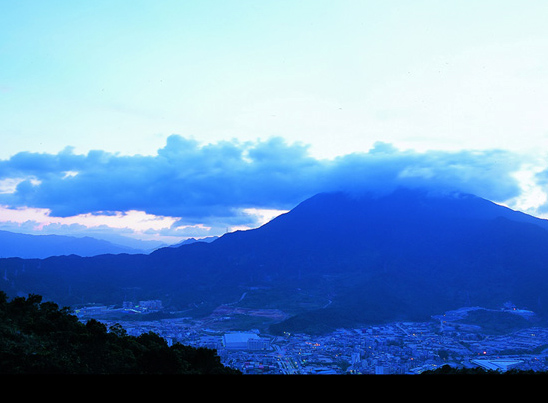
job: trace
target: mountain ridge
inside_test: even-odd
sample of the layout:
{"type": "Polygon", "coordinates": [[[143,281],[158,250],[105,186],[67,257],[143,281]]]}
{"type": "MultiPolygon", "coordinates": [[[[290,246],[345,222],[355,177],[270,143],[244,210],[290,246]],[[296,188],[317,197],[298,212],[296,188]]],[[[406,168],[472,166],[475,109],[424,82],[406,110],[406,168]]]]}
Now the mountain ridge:
{"type": "Polygon", "coordinates": [[[86,257],[104,254],[133,253],[145,253],[146,251],[141,249],[137,249],[108,241],[88,236],[81,237],[51,234],[37,235],[0,230],[0,257],[43,258],[54,256],[69,255],[74,254],[86,257]]]}
{"type": "Polygon", "coordinates": [[[244,292],[246,296],[238,305],[282,309],[292,317],[272,327],[276,331],[319,331],[364,323],[380,323],[393,320],[423,320],[447,310],[469,305],[498,306],[509,300],[543,315],[548,314],[548,272],[548,232],[545,220],[526,215],[475,196],[457,193],[443,194],[421,190],[399,189],[392,193],[352,195],[339,192],[318,194],[304,201],[291,210],[256,229],[225,234],[211,243],[197,242],[175,248],[163,248],[146,255],[106,255],[90,258],[58,257],[41,260],[0,259],[0,274],[5,273],[1,288],[13,292],[35,292],[46,297],[48,293],[63,301],[101,300],[105,303],[121,303],[128,288],[138,289],[140,299],[162,299],[165,306],[182,309],[199,306],[202,313],[211,311],[223,303],[236,303],[244,292]]]}

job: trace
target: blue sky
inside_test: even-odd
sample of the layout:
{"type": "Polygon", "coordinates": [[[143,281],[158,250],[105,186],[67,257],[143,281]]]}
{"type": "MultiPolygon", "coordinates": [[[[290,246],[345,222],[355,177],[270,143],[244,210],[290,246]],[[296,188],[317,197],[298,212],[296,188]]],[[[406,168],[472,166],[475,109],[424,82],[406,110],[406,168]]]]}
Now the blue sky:
{"type": "Polygon", "coordinates": [[[437,187],[458,188],[542,217],[546,212],[546,152],[548,144],[548,4],[544,1],[248,1],[240,0],[208,1],[32,1],[0,1],[0,229],[32,233],[113,234],[168,241],[219,234],[229,229],[253,227],[319,191],[346,188],[373,188],[423,182],[437,187]]]}

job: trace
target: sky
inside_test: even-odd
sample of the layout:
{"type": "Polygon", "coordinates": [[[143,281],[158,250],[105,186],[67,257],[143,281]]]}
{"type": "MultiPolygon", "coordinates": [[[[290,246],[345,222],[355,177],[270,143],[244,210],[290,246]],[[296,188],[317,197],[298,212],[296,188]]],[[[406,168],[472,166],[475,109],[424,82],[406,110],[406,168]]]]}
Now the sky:
{"type": "Polygon", "coordinates": [[[199,238],[258,226],[318,192],[351,189],[387,191],[397,185],[424,186],[469,192],[532,215],[548,218],[548,1],[301,0],[155,0],[66,1],[62,0],[0,0],[0,230],[40,234],[55,233],[123,240],[132,239],[174,243],[189,237],[199,238]]]}

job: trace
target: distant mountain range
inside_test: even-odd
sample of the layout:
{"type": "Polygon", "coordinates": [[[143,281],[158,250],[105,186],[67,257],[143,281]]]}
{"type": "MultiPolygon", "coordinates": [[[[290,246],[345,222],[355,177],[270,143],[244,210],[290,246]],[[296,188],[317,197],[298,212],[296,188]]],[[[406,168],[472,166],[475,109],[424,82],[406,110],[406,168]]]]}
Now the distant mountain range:
{"type": "Polygon", "coordinates": [[[188,238],[176,244],[170,245],[168,246],[171,247],[179,247],[185,245],[186,245],[197,242],[206,242],[208,243],[218,239],[218,236],[210,236],[212,237],[198,238],[199,239],[193,238],[188,238]]]}
{"type": "Polygon", "coordinates": [[[546,221],[509,209],[473,195],[456,193],[448,194],[422,190],[399,189],[387,195],[332,193],[318,194],[257,229],[226,234],[212,242],[196,242],[175,247],[162,248],[147,255],[104,255],[93,257],[66,256],[43,259],[0,259],[0,288],[10,295],[36,293],[64,305],[91,302],[119,304],[130,295],[138,299],[161,299],[170,310],[186,310],[190,314],[206,314],[222,304],[232,303],[236,306],[281,309],[291,317],[285,321],[272,326],[272,332],[291,331],[323,332],[339,327],[378,323],[396,320],[424,320],[448,310],[466,306],[500,307],[506,302],[535,311],[541,319],[548,316],[548,225],[546,221]]]}
{"type": "Polygon", "coordinates": [[[10,257],[33,258],[46,258],[52,256],[69,255],[73,254],[81,256],[93,256],[102,254],[137,253],[148,253],[152,250],[138,249],[113,243],[105,240],[98,239],[91,237],[79,237],[56,235],[34,235],[4,231],[0,230],[0,258],[10,257]]]}

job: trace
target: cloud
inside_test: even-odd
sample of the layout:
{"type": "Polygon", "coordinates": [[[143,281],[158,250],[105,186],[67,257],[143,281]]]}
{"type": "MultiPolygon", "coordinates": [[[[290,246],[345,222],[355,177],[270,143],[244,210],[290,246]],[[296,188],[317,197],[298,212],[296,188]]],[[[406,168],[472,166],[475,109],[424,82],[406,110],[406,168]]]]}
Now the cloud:
{"type": "Polygon", "coordinates": [[[429,186],[436,189],[465,191],[498,202],[503,202],[519,196],[522,189],[515,174],[522,166],[524,157],[504,150],[464,151],[402,151],[386,143],[377,143],[369,152],[349,154],[332,159],[317,159],[310,156],[307,145],[296,143],[290,144],[280,138],[252,142],[226,141],[204,145],[193,139],[172,135],[155,155],[122,156],[97,150],[78,156],[70,147],[56,154],[22,152],[0,162],[0,181],[3,190],[0,194],[0,204],[14,208],[48,209],[48,217],[87,217],[112,215],[120,220],[130,211],[134,217],[141,212],[146,217],[160,217],[161,228],[150,225],[149,230],[182,235],[181,228],[194,229],[197,234],[212,235],[204,229],[257,225],[261,214],[251,214],[249,209],[263,209],[267,211],[286,211],[316,193],[334,190],[361,191],[388,191],[398,186],[429,186]]]}

